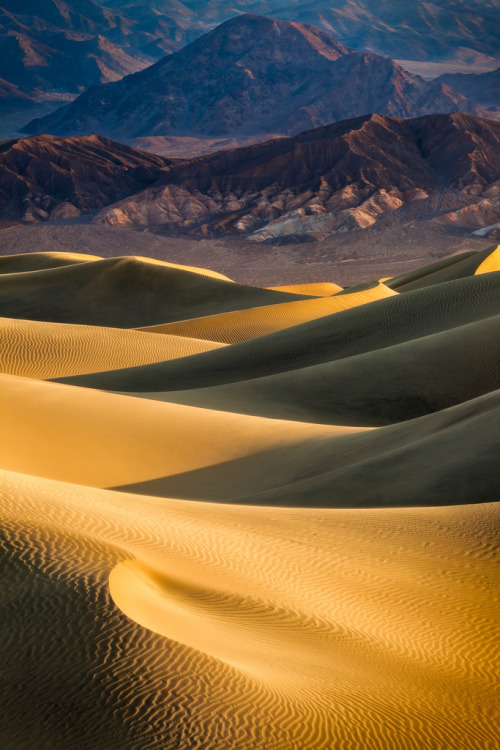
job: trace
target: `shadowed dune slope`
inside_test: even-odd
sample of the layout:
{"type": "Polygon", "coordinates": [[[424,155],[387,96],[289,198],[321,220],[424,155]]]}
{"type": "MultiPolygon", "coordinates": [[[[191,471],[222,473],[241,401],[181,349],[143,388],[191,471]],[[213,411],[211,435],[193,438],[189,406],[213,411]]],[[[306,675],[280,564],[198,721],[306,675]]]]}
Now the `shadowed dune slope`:
{"type": "Polygon", "coordinates": [[[174,361],[127,369],[75,377],[64,382],[88,387],[119,391],[137,392],[184,390],[247,380],[353,356],[395,345],[473,323],[500,313],[500,272],[493,272],[453,281],[376,301],[370,304],[346,310],[226,348],[197,355],[178,364],[174,361]]]}
{"type": "Polygon", "coordinates": [[[379,426],[425,415],[482,395],[500,387],[500,314],[468,324],[401,343],[321,364],[292,370],[264,377],[206,388],[169,392],[142,393],[151,398],[247,414],[328,424],[379,426]]]}
{"type": "Polygon", "coordinates": [[[277,448],[226,463],[116,488],[145,495],[173,496],[202,500],[223,500],[238,504],[331,507],[378,507],[399,506],[404,495],[406,505],[454,505],[488,501],[497,496],[500,479],[500,467],[498,463],[498,447],[500,443],[500,390],[427,416],[383,428],[323,437],[298,446],[277,448]]]}
{"type": "Polygon", "coordinates": [[[232,344],[258,337],[328,315],[343,310],[394,295],[396,292],[379,283],[368,290],[348,294],[276,304],[189,320],[141,329],[155,333],[163,333],[217,341],[232,344]]]}
{"type": "Polygon", "coordinates": [[[36,737],[37,747],[87,747],[201,750],[208,747],[277,750],[298,747],[317,750],[344,750],[435,747],[478,750],[494,746],[497,733],[495,690],[498,660],[498,608],[495,601],[498,504],[436,508],[318,510],[235,507],[152,498],[83,487],[7,472],[2,477],[6,545],[15,552],[7,556],[7,597],[18,605],[7,608],[4,672],[12,687],[5,694],[5,708],[11,711],[10,746],[26,746],[25,737],[36,737]]]}
{"type": "Polygon", "coordinates": [[[261,305],[290,301],[289,294],[236,284],[213,272],[176,266],[159,261],[131,257],[113,258],[24,273],[0,275],[0,313],[5,317],[107,326],[122,328],[139,327],[261,305]]]}
{"type": "Polygon", "coordinates": [[[3,469],[91,486],[120,488],[143,494],[265,505],[312,505],[318,507],[340,507],[400,504],[402,482],[410,484],[404,496],[407,504],[441,504],[489,501],[499,480],[497,448],[500,437],[500,391],[423,418],[375,430],[298,423],[252,417],[89,390],[7,376],[1,376],[5,436],[2,454],[3,469]],[[71,433],[64,430],[71,423],[71,433]]]}
{"type": "Polygon", "coordinates": [[[0,337],[2,344],[0,355],[0,370],[5,373],[34,378],[54,378],[92,372],[97,370],[122,368],[187,356],[224,346],[220,343],[177,336],[159,335],[144,333],[139,331],[90,326],[0,318],[0,337]]]}
{"type": "Polygon", "coordinates": [[[472,251],[445,258],[437,262],[403,274],[385,281],[386,285],[400,293],[414,290],[488,271],[495,271],[500,270],[499,255],[500,255],[499,246],[490,248],[477,252],[472,251]]]}
{"type": "MultiPolygon", "coordinates": [[[[10,376],[3,374],[0,378],[4,429],[2,435],[2,466],[7,469],[54,479],[102,487],[126,484],[222,463],[264,451],[298,444],[326,436],[355,432],[351,429],[283,422],[153,401],[10,376]]],[[[267,483],[256,476],[255,481],[267,483]]]]}
{"type": "Polygon", "coordinates": [[[36,252],[32,253],[25,253],[13,255],[0,256],[0,273],[21,273],[53,268],[98,260],[103,259],[99,256],[79,253],[47,252],[36,252]]]}
{"type": "Polygon", "coordinates": [[[4,707],[10,718],[0,729],[0,745],[11,750],[305,750],[493,750],[500,732],[497,708],[499,657],[498,536],[500,528],[500,273],[496,251],[467,256],[412,273],[393,288],[371,281],[323,297],[247,287],[192,269],[135,258],[76,260],[73,255],[10,259],[0,275],[4,367],[16,374],[0,374],[0,498],[3,526],[1,539],[4,707]],[[208,331],[235,344],[206,341],[208,331]],[[154,326],[177,335],[129,329],[154,326]]]}

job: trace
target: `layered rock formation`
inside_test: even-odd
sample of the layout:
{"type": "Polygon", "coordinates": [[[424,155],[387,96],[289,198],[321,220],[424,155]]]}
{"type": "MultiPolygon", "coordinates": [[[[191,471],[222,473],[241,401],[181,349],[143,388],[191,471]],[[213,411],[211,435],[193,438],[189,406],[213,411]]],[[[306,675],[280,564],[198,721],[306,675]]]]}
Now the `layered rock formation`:
{"type": "Polygon", "coordinates": [[[97,135],[78,138],[54,138],[50,136],[37,136],[27,139],[7,141],[0,144],[0,219],[20,219],[30,222],[73,217],[86,212],[93,211],[143,188],[156,180],[170,162],[164,158],[135,150],[97,135]]]}

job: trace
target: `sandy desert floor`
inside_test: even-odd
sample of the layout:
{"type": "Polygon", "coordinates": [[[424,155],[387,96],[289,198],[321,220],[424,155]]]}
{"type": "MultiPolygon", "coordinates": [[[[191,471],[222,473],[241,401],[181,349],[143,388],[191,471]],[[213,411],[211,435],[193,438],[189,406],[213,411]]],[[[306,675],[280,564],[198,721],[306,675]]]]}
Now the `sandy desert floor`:
{"type": "Polygon", "coordinates": [[[498,548],[500,465],[500,246],[459,255],[396,277],[370,280],[343,290],[332,277],[321,283],[261,288],[236,283],[216,272],[138,257],[109,258],[56,252],[12,255],[0,258],[1,398],[3,700],[2,747],[12,750],[496,750],[500,733],[498,690],[500,627],[498,548]]]}

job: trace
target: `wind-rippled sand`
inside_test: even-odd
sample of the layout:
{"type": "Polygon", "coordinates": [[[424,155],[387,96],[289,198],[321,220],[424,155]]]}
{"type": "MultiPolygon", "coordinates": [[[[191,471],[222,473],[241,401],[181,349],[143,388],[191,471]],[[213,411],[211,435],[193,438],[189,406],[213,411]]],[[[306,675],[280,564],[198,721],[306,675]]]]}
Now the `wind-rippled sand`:
{"type": "Polygon", "coordinates": [[[500,730],[497,713],[500,621],[498,568],[500,401],[500,254],[494,248],[467,259],[340,292],[334,284],[262,290],[242,287],[212,273],[138,259],[93,260],[88,255],[10,256],[0,268],[0,311],[5,342],[0,389],[3,422],[1,455],[4,569],[4,710],[2,746],[11,750],[147,750],[385,750],[495,750],[500,730]]]}

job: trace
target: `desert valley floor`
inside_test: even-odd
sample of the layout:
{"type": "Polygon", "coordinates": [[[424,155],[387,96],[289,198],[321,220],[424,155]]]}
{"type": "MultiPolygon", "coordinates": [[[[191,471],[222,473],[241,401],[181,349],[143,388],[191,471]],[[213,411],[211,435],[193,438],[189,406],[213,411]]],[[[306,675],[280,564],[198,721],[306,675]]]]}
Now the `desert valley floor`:
{"type": "Polygon", "coordinates": [[[7,750],[490,750],[498,748],[498,569],[500,394],[500,246],[466,252],[396,277],[371,280],[343,290],[332,277],[322,283],[263,288],[236,283],[216,272],[137,257],[106,258],[68,253],[31,253],[0,257],[3,558],[4,706],[10,717],[0,741],[7,750]]]}

